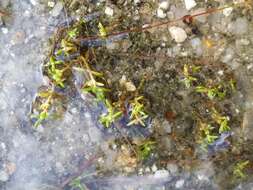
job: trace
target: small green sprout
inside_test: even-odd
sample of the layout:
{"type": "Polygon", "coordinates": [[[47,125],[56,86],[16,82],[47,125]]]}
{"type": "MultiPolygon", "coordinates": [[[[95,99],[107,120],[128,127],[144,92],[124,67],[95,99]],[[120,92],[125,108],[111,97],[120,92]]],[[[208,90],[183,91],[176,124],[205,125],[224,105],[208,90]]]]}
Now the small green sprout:
{"type": "MultiPolygon", "coordinates": [[[[105,103],[106,99],[105,93],[109,91],[107,88],[105,88],[103,83],[101,82],[96,81],[95,77],[96,78],[104,79],[103,78],[103,74],[100,73],[92,70],[91,69],[86,61],[87,60],[83,57],[81,57],[81,59],[84,64],[86,68],[84,71],[86,71],[88,74],[87,78],[89,79],[85,82],[85,83],[82,88],[82,92],[85,93],[92,93],[96,98],[97,102],[99,102],[101,101],[105,103]]],[[[83,69],[79,69],[77,70],[81,70],[83,69]]]]}
{"type": "Polygon", "coordinates": [[[78,188],[80,190],[86,190],[86,189],[81,183],[81,182],[80,178],[77,178],[73,180],[72,181],[70,184],[71,187],[78,188]]]}
{"type": "Polygon", "coordinates": [[[218,137],[217,135],[213,135],[212,132],[212,130],[215,128],[213,127],[209,124],[207,124],[200,122],[200,131],[202,131],[204,136],[204,143],[202,144],[210,144],[214,142],[218,137]]]}
{"type": "Polygon", "coordinates": [[[154,149],[155,148],[154,144],[156,144],[156,142],[148,140],[149,141],[146,141],[137,147],[137,152],[139,159],[140,160],[144,160],[148,158],[154,149]]]}
{"type": "Polygon", "coordinates": [[[245,178],[246,176],[246,174],[244,172],[245,169],[249,163],[248,159],[247,161],[242,161],[236,164],[233,169],[233,173],[235,177],[240,178],[245,178]]]}
{"type": "Polygon", "coordinates": [[[212,117],[215,121],[216,122],[219,124],[219,132],[220,134],[224,132],[230,131],[231,129],[228,125],[229,118],[226,116],[221,116],[214,108],[213,110],[212,117]]]}
{"type": "Polygon", "coordinates": [[[56,85],[61,86],[59,87],[64,88],[64,83],[65,79],[63,78],[64,72],[63,68],[62,70],[58,69],[54,68],[56,69],[49,69],[48,72],[51,77],[54,81],[56,85]]]}
{"type": "Polygon", "coordinates": [[[105,102],[107,108],[107,112],[106,114],[102,114],[100,117],[99,122],[107,128],[111,126],[111,124],[115,122],[120,116],[121,118],[122,113],[121,111],[117,111],[107,99],[105,102]]]}
{"type": "Polygon", "coordinates": [[[98,24],[99,33],[100,37],[104,37],[103,38],[107,36],[107,33],[105,28],[100,21],[98,24]]]}
{"type": "Polygon", "coordinates": [[[67,33],[68,36],[72,39],[76,38],[78,34],[79,33],[78,28],[72,28],[74,29],[70,29],[67,33]]]}
{"type": "Polygon", "coordinates": [[[212,88],[208,88],[203,86],[197,86],[195,89],[196,92],[203,93],[207,94],[207,95],[211,100],[215,98],[215,97],[224,98],[226,94],[226,91],[220,91],[221,87],[221,86],[216,87],[212,88]]]}
{"type": "MultiPolygon", "coordinates": [[[[183,73],[184,77],[183,82],[185,84],[186,88],[190,88],[191,86],[194,81],[197,81],[197,78],[190,76],[189,70],[189,66],[186,64],[185,64],[183,69],[183,73]]],[[[199,67],[193,67],[192,70],[192,72],[195,72],[199,70],[201,68],[199,67]]]]}
{"type": "Polygon", "coordinates": [[[37,119],[34,125],[34,127],[38,127],[43,121],[47,119],[49,115],[48,112],[49,109],[52,103],[53,93],[55,93],[51,90],[47,91],[46,91],[38,93],[38,96],[42,98],[46,98],[43,102],[39,107],[39,111],[40,111],[38,115],[34,114],[30,117],[35,118],[37,119]]]}
{"type": "Polygon", "coordinates": [[[49,75],[55,83],[57,85],[63,88],[64,86],[64,81],[65,79],[63,77],[65,69],[58,69],[57,66],[63,65],[63,62],[61,61],[57,61],[54,57],[50,57],[50,59],[46,66],[48,67],[48,73],[49,75]]]}
{"type": "Polygon", "coordinates": [[[107,88],[104,88],[104,84],[95,80],[94,75],[99,76],[101,76],[100,73],[92,72],[94,71],[89,70],[88,73],[89,71],[90,80],[86,81],[82,89],[82,92],[85,93],[93,93],[91,94],[95,95],[96,99],[99,103],[99,101],[105,102],[106,99],[105,94],[105,93],[109,91],[107,88]]]}
{"type": "Polygon", "coordinates": [[[139,96],[139,97],[134,98],[134,100],[130,102],[130,107],[131,111],[130,118],[130,122],[126,125],[128,126],[140,124],[143,126],[145,126],[144,120],[147,118],[148,118],[148,116],[145,112],[144,109],[144,105],[140,102],[143,98],[143,96],[139,96]]]}
{"type": "Polygon", "coordinates": [[[62,39],[61,43],[61,47],[57,52],[56,54],[59,55],[63,54],[68,56],[70,54],[77,51],[77,50],[76,46],[72,43],[64,39],[62,39]]]}
{"type": "Polygon", "coordinates": [[[236,89],[236,81],[234,79],[230,79],[229,83],[232,90],[235,91],[236,89]]]}
{"type": "Polygon", "coordinates": [[[34,127],[38,127],[43,121],[47,119],[49,115],[47,111],[48,110],[45,110],[41,112],[37,115],[32,115],[32,118],[36,118],[37,119],[34,125],[34,127]]]}

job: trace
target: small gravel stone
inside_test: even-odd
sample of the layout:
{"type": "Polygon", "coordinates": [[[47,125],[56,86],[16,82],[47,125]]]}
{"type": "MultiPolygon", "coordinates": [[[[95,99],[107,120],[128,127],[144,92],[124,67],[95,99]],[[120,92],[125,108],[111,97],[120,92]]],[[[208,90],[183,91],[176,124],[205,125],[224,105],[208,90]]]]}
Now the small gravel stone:
{"type": "Polygon", "coordinates": [[[154,173],[155,172],[157,171],[157,166],[154,164],[151,169],[154,173]]]}
{"type": "Polygon", "coordinates": [[[36,0],[30,0],[30,3],[35,6],[37,4],[36,0]]]}
{"type": "Polygon", "coordinates": [[[195,51],[195,52],[198,56],[202,55],[203,51],[202,43],[200,39],[198,38],[194,38],[190,41],[192,46],[192,47],[195,51]]]}
{"type": "Polygon", "coordinates": [[[177,43],[181,43],[185,41],[187,37],[187,35],[184,29],[180,28],[180,27],[173,26],[169,28],[169,31],[172,37],[177,43]]]}
{"type": "Polygon", "coordinates": [[[1,28],[3,34],[7,34],[8,32],[8,28],[2,27],[4,28],[1,28]]]}
{"type": "Polygon", "coordinates": [[[6,8],[10,5],[10,0],[1,0],[0,3],[1,7],[5,9],[6,8]]]}
{"type": "Polygon", "coordinates": [[[160,8],[158,8],[157,11],[157,17],[160,18],[165,18],[166,17],[166,13],[164,13],[164,10],[160,8]]]}
{"type": "Polygon", "coordinates": [[[233,22],[228,25],[228,29],[231,33],[236,35],[240,35],[244,34],[248,32],[248,22],[246,18],[242,17],[241,18],[237,18],[235,22],[233,22]]]}
{"type": "Polygon", "coordinates": [[[114,12],[114,11],[111,7],[107,6],[105,9],[105,14],[109,16],[113,16],[114,12]]]}
{"type": "Polygon", "coordinates": [[[172,164],[170,163],[168,164],[167,165],[167,170],[173,175],[175,175],[178,171],[178,166],[176,164],[172,164]]]}
{"type": "Polygon", "coordinates": [[[189,10],[196,6],[197,5],[195,1],[196,0],[184,0],[186,9],[189,10]]]}
{"type": "Polygon", "coordinates": [[[51,1],[48,2],[48,7],[54,8],[53,7],[55,6],[55,2],[51,1]]]}
{"type": "Polygon", "coordinates": [[[57,2],[53,9],[52,8],[51,15],[54,17],[60,16],[59,15],[61,12],[63,8],[63,4],[61,2],[57,2]]]}
{"type": "Polygon", "coordinates": [[[166,120],[165,119],[162,123],[162,126],[165,132],[169,134],[170,132],[171,134],[171,127],[170,123],[166,120]]]}
{"type": "Polygon", "coordinates": [[[154,178],[168,178],[169,176],[169,172],[166,170],[157,170],[154,175],[154,178]]]}
{"type": "Polygon", "coordinates": [[[169,7],[169,2],[167,1],[162,1],[161,3],[160,1],[159,7],[160,9],[167,10],[169,7]]]}
{"type": "Polygon", "coordinates": [[[9,175],[4,171],[0,171],[0,181],[4,182],[8,181],[9,177],[9,175]]]}
{"type": "Polygon", "coordinates": [[[232,7],[229,7],[223,10],[223,14],[227,17],[232,13],[233,9],[232,7]]]}
{"type": "Polygon", "coordinates": [[[176,188],[178,189],[182,188],[184,184],[184,180],[182,179],[180,180],[178,180],[175,185],[176,188]]]}

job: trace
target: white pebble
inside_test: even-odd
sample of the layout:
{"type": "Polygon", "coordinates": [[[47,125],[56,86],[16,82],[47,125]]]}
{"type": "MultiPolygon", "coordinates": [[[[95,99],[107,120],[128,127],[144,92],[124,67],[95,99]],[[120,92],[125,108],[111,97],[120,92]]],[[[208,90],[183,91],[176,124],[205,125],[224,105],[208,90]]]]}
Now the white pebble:
{"type": "Polygon", "coordinates": [[[154,178],[168,178],[169,176],[169,172],[166,170],[157,170],[154,175],[154,178]]]}
{"type": "Polygon", "coordinates": [[[157,11],[157,17],[160,18],[165,18],[166,17],[166,13],[164,13],[164,11],[160,8],[158,8],[157,11]]]}
{"type": "Polygon", "coordinates": [[[184,0],[186,9],[189,10],[196,6],[197,5],[195,1],[196,0],[184,0]]]}
{"type": "Polygon", "coordinates": [[[182,188],[184,184],[184,180],[178,180],[175,185],[175,187],[179,189],[180,188],[182,188]]]}
{"type": "Polygon", "coordinates": [[[172,37],[177,43],[181,43],[185,41],[187,37],[187,35],[184,29],[180,28],[180,27],[173,26],[169,28],[169,31],[172,37]]]}
{"type": "Polygon", "coordinates": [[[154,173],[155,172],[157,171],[157,166],[154,164],[151,169],[154,173]]]}
{"type": "Polygon", "coordinates": [[[55,2],[51,1],[48,2],[48,7],[54,8],[53,7],[55,6],[55,2]]]}
{"type": "Polygon", "coordinates": [[[109,16],[113,16],[114,12],[112,8],[108,6],[105,8],[105,14],[109,16]]]}
{"type": "Polygon", "coordinates": [[[3,27],[1,30],[2,30],[2,33],[7,34],[8,32],[8,28],[3,27]]]}
{"type": "Polygon", "coordinates": [[[8,181],[9,177],[9,175],[4,171],[0,171],[0,180],[1,182],[5,182],[8,181]]]}
{"type": "Polygon", "coordinates": [[[53,9],[52,8],[51,14],[54,18],[55,17],[59,16],[63,8],[63,4],[61,2],[57,2],[53,9]]]}
{"type": "Polygon", "coordinates": [[[223,14],[227,17],[232,13],[233,9],[232,7],[227,7],[229,8],[225,8],[223,11],[223,14]]]}
{"type": "Polygon", "coordinates": [[[167,1],[163,1],[159,4],[159,8],[164,9],[162,10],[167,10],[169,7],[169,2],[167,1]]]}
{"type": "Polygon", "coordinates": [[[30,3],[35,6],[37,3],[35,0],[30,0],[30,3]]]}

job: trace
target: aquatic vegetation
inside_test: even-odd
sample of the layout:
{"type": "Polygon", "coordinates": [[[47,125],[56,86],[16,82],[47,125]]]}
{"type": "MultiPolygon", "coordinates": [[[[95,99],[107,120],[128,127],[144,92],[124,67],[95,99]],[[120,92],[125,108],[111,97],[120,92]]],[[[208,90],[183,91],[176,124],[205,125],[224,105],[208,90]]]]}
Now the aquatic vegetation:
{"type": "Polygon", "coordinates": [[[111,104],[107,99],[105,102],[105,104],[107,109],[107,113],[106,114],[102,114],[99,119],[100,123],[104,125],[107,128],[111,126],[111,124],[115,122],[122,114],[122,112],[121,111],[117,111],[111,104]]]}
{"type": "Polygon", "coordinates": [[[148,158],[153,151],[155,147],[156,142],[154,141],[148,140],[146,141],[145,141],[139,145],[137,147],[137,155],[139,159],[140,160],[144,160],[148,158]]]}
{"type": "Polygon", "coordinates": [[[41,102],[43,102],[39,105],[38,112],[40,113],[36,114],[32,114],[31,117],[36,119],[34,126],[37,127],[45,120],[49,117],[49,112],[48,114],[51,104],[52,106],[54,92],[51,90],[47,90],[49,91],[43,91],[37,94],[37,97],[42,99],[41,102]]]}
{"type": "Polygon", "coordinates": [[[102,37],[106,37],[107,35],[106,29],[104,27],[100,21],[98,25],[99,31],[99,35],[102,37]]]}
{"type": "Polygon", "coordinates": [[[209,124],[207,124],[200,122],[200,129],[203,133],[204,137],[204,144],[210,144],[214,142],[218,137],[217,135],[214,135],[212,131],[213,131],[214,127],[213,127],[209,124]]]}
{"type": "Polygon", "coordinates": [[[130,121],[127,125],[129,126],[134,125],[141,124],[139,125],[145,126],[144,120],[148,118],[148,117],[147,113],[144,110],[144,104],[140,102],[142,101],[144,97],[142,96],[137,96],[139,97],[135,97],[131,102],[130,100],[130,118],[129,116],[130,121]]]}
{"type": "Polygon", "coordinates": [[[245,160],[247,161],[241,161],[236,164],[233,169],[233,173],[235,177],[240,178],[245,178],[246,176],[245,172],[244,172],[246,168],[249,164],[249,160],[245,160]]]}
{"type": "Polygon", "coordinates": [[[86,189],[82,183],[81,184],[81,179],[79,178],[75,178],[77,179],[72,180],[69,185],[74,188],[78,188],[80,190],[86,190],[86,189]]]}
{"type": "Polygon", "coordinates": [[[75,44],[65,39],[62,39],[60,45],[61,45],[60,48],[56,53],[56,55],[63,55],[61,54],[68,56],[72,53],[77,52],[77,47],[74,45],[75,44]]]}
{"type": "Polygon", "coordinates": [[[229,126],[228,125],[229,117],[225,116],[221,116],[214,108],[213,111],[212,116],[213,120],[219,124],[219,132],[220,134],[224,132],[230,131],[231,130],[229,126]]]}
{"type": "Polygon", "coordinates": [[[197,86],[195,89],[196,92],[201,93],[207,94],[208,98],[213,99],[216,97],[223,98],[225,97],[226,93],[226,91],[223,91],[222,86],[220,85],[216,87],[209,87],[201,86],[197,86]]]}
{"type": "Polygon", "coordinates": [[[184,77],[183,82],[184,83],[186,88],[190,88],[191,87],[193,82],[198,80],[197,79],[197,78],[190,75],[190,70],[189,72],[190,68],[192,73],[198,72],[197,71],[201,68],[197,66],[189,66],[186,64],[184,64],[183,73],[184,77]]]}

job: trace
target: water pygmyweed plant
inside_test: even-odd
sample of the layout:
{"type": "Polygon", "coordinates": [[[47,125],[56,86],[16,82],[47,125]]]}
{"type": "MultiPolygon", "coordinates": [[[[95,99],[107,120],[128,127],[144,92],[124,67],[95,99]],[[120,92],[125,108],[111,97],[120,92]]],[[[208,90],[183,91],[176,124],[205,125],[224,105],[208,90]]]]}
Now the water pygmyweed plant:
{"type": "Polygon", "coordinates": [[[219,136],[214,134],[216,133],[213,132],[214,127],[213,127],[209,124],[207,124],[203,122],[199,121],[199,129],[201,133],[200,141],[199,142],[202,146],[205,150],[206,149],[208,145],[214,142],[218,137],[219,136]]]}
{"type": "Polygon", "coordinates": [[[222,90],[222,86],[220,85],[217,87],[209,87],[201,86],[197,86],[195,89],[196,92],[201,93],[207,94],[208,98],[212,100],[213,99],[216,97],[223,98],[225,97],[226,93],[227,92],[222,90]]]}
{"type": "Polygon", "coordinates": [[[87,76],[87,80],[84,84],[82,88],[82,92],[85,93],[89,93],[93,94],[96,98],[97,102],[99,102],[100,101],[105,103],[106,101],[106,97],[105,93],[110,91],[108,90],[110,89],[105,88],[104,85],[105,87],[104,83],[100,82],[97,81],[96,78],[103,79],[103,75],[102,73],[91,70],[91,69],[86,60],[84,57],[80,57],[83,63],[84,63],[85,71],[86,71],[88,75],[87,76]]]}
{"type": "Polygon", "coordinates": [[[137,96],[139,97],[135,97],[131,102],[130,100],[130,118],[129,116],[130,121],[127,125],[127,126],[136,125],[141,124],[139,125],[145,126],[144,120],[148,118],[148,114],[145,112],[144,108],[145,108],[143,103],[140,101],[142,101],[144,97],[142,96],[137,96]]]}
{"type": "Polygon", "coordinates": [[[71,28],[71,29],[67,31],[67,35],[72,39],[76,38],[78,36],[79,32],[78,28],[71,28]]]}
{"type": "Polygon", "coordinates": [[[48,112],[52,103],[53,99],[54,92],[51,90],[47,90],[49,91],[43,91],[37,94],[38,98],[42,98],[41,103],[38,109],[38,114],[32,114],[31,118],[35,118],[37,119],[34,125],[34,127],[38,127],[42,122],[48,118],[49,114],[48,112]]]}
{"type": "Polygon", "coordinates": [[[247,161],[241,161],[236,164],[235,165],[233,168],[233,175],[237,178],[245,178],[246,176],[245,172],[244,171],[248,165],[249,164],[249,160],[245,160],[247,161]]]}
{"type": "Polygon", "coordinates": [[[104,38],[105,37],[107,36],[107,32],[105,28],[100,21],[98,24],[99,33],[100,37],[104,38]]]}
{"type": "Polygon", "coordinates": [[[144,160],[148,158],[153,151],[155,147],[156,142],[154,141],[148,140],[146,141],[145,141],[139,145],[138,144],[137,151],[137,155],[139,160],[144,160]]]}
{"type": "Polygon", "coordinates": [[[118,110],[114,107],[113,106],[107,99],[105,102],[105,104],[107,109],[107,113],[101,115],[99,119],[99,122],[105,126],[107,128],[111,126],[115,121],[121,117],[122,113],[122,112],[118,110]]]}
{"type": "Polygon", "coordinates": [[[182,80],[186,88],[190,88],[191,87],[193,82],[198,80],[197,79],[197,78],[194,77],[190,75],[190,68],[192,73],[198,72],[197,71],[201,68],[197,66],[190,66],[186,64],[184,64],[183,71],[184,79],[182,80]]]}
{"type": "Polygon", "coordinates": [[[56,85],[61,87],[64,88],[64,81],[65,81],[64,77],[64,73],[66,70],[66,68],[57,68],[59,67],[63,67],[61,66],[65,63],[63,61],[57,60],[52,56],[51,55],[49,62],[45,65],[48,69],[47,71],[49,76],[53,81],[55,84],[56,85]]]}
{"type": "Polygon", "coordinates": [[[74,188],[78,188],[80,190],[87,190],[87,188],[85,188],[85,187],[81,182],[80,178],[75,178],[77,179],[73,179],[70,183],[69,185],[74,188]]]}
{"type": "Polygon", "coordinates": [[[75,44],[65,39],[62,39],[60,45],[60,49],[55,53],[58,55],[64,55],[68,56],[72,53],[77,52],[77,48],[75,44]]]}
{"type": "Polygon", "coordinates": [[[213,120],[217,123],[219,124],[219,133],[222,134],[220,133],[226,132],[231,130],[228,124],[229,119],[230,118],[226,116],[222,116],[216,111],[218,110],[213,109],[212,116],[213,120]]]}

